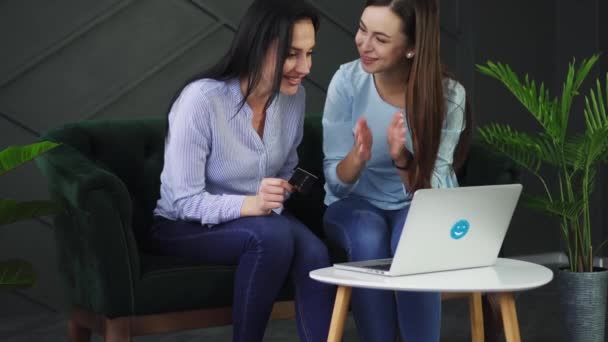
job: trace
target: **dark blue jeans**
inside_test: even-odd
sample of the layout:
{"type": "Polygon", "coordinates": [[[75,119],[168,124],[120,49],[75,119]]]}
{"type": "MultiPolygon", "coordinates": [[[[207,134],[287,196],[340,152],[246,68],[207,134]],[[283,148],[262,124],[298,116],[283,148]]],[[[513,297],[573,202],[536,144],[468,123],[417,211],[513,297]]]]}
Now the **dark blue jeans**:
{"type": "MultiPolygon", "coordinates": [[[[381,290],[353,289],[351,305],[358,332],[363,341],[395,341],[397,337],[397,324],[403,340],[421,342],[438,342],[440,337],[441,319],[441,301],[439,293],[395,292],[381,290]]],[[[362,199],[346,198],[330,204],[324,216],[324,228],[329,239],[346,251],[349,260],[355,261],[384,258],[389,258],[394,255],[409,208],[397,210],[382,210],[362,199]]]]}
{"type": "Polygon", "coordinates": [[[206,263],[237,265],[234,288],[233,313],[233,341],[262,341],[273,304],[282,286],[288,278],[293,282],[295,289],[295,302],[297,322],[301,341],[323,341],[327,339],[336,288],[313,280],[309,276],[310,271],[330,265],[326,246],[303,224],[288,214],[278,215],[274,213],[268,216],[242,218],[207,228],[196,222],[174,221],[158,218],[152,234],[153,241],[164,254],[190,258],[206,263]]]}

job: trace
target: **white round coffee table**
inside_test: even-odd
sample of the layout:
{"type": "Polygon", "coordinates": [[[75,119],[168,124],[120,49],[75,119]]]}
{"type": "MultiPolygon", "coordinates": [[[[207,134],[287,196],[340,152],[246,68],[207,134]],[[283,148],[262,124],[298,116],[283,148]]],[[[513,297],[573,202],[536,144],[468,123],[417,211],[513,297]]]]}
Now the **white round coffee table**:
{"type": "Polygon", "coordinates": [[[537,264],[511,259],[498,258],[495,266],[439,272],[396,277],[391,277],[352,271],[341,270],[331,267],[320,269],[310,272],[310,277],[321,282],[338,285],[337,292],[328,339],[328,341],[341,341],[352,288],[354,287],[401,291],[440,292],[444,294],[462,293],[471,294],[471,314],[472,340],[476,342],[483,341],[483,318],[481,308],[481,293],[494,293],[499,303],[507,342],[517,342],[521,341],[514,299],[512,292],[536,288],[546,284],[552,280],[553,274],[551,270],[546,267],[537,264]]]}

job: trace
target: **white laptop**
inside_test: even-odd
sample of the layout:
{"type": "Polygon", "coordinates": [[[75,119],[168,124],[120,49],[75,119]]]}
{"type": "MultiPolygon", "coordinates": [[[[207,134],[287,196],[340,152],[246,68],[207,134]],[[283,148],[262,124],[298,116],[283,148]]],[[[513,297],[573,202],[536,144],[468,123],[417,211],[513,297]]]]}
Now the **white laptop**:
{"type": "Polygon", "coordinates": [[[499,185],[451,188],[447,189],[422,189],[415,192],[394,257],[390,259],[382,259],[334,264],[336,268],[390,276],[395,276],[489,266],[495,263],[522,190],[522,184],[499,185]]]}

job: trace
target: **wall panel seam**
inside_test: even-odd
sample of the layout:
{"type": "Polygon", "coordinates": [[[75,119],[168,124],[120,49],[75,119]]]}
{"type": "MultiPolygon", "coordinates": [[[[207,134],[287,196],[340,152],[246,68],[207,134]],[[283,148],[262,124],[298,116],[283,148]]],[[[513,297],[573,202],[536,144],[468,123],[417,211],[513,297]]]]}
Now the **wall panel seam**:
{"type": "Polygon", "coordinates": [[[72,42],[83,36],[98,26],[102,24],[117,14],[121,12],[127,7],[132,4],[135,0],[122,0],[122,1],[109,7],[109,9],[104,10],[101,14],[97,13],[91,16],[90,20],[86,20],[84,24],[80,26],[59,40],[42,49],[41,52],[23,63],[19,66],[4,79],[0,81],[0,89],[4,88],[20,78],[22,76],[55,54],[69,46],[72,42]]]}
{"type": "Polygon", "coordinates": [[[189,39],[183,44],[177,48],[170,50],[174,52],[167,55],[157,63],[151,67],[140,76],[130,81],[125,82],[123,86],[118,85],[114,87],[109,91],[109,95],[103,100],[87,109],[85,105],[81,112],[85,113],[89,113],[86,118],[90,119],[99,115],[102,111],[116,102],[122,97],[134,89],[139,85],[159,72],[194,47],[200,42],[204,40],[224,27],[223,23],[219,22],[211,26],[198,31],[189,39]]]}

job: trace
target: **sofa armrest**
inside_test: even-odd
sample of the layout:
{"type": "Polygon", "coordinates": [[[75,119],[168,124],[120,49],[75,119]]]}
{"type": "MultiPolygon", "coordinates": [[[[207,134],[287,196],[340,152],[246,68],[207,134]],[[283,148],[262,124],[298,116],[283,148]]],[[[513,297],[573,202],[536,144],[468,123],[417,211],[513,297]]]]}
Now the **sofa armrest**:
{"type": "Polygon", "coordinates": [[[60,272],[63,280],[69,301],[73,304],[79,305],[96,312],[110,313],[118,311],[129,312],[133,306],[133,285],[139,274],[139,256],[136,243],[131,230],[131,203],[127,189],[121,180],[92,161],[70,146],[62,145],[37,159],[37,165],[48,180],[50,193],[53,199],[63,204],[67,211],[55,217],[55,235],[59,257],[60,272]]]}

